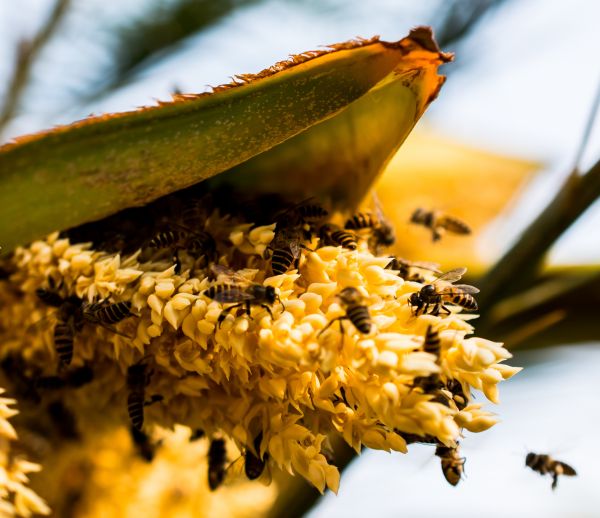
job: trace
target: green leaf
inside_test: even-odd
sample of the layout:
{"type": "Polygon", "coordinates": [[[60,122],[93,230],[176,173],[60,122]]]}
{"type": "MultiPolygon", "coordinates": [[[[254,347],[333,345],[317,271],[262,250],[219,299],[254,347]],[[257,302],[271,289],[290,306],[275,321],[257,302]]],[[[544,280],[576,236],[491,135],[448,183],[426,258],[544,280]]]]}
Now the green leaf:
{"type": "Polygon", "coordinates": [[[235,83],[216,88],[212,94],[179,95],[171,102],[133,112],[91,118],[38,135],[22,138],[0,149],[0,219],[3,223],[0,239],[5,252],[57,229],[68,228],[108,216],[122,209],[143,204],[216,175],[275,147],[236,175],[241,183],[245,174],[256,179],[257,168],[264,170],[264,186],[278,190],[304,188],[313,181],[315,190],[331,192],[337,200],[358,200],[408,133],[444,82],[436,68],[451,57],[438,51],[428,28],[418,28],[397,43],[380,42],[377,38],[334,45],[330,50],[301,54],[255,75],[237,76],[235,83]]]}

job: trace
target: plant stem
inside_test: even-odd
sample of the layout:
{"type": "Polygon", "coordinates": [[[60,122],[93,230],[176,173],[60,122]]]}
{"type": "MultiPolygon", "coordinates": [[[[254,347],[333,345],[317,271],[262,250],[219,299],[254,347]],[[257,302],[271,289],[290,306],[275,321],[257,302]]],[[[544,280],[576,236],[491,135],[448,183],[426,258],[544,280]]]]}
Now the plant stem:
{"type": "Polygon", "coordinates": [[[49,40],[59,25],[67,10],[71,0],[57,0],[52,12],[44,25],[33,39],[21,41],[17,49],[16,63],[14,72],[8,88],[6,98],[0,116],[0,135],[6,126],[13,118],[18,108],[19,104],[29,80],[32,67],[37,57],[44,46],[49,40]]]}
{"type": "Polygon", "coordinates": [[[478,301],[483,309],[482,314],[489,310],[491,305],[509,295],[527,287],[535,276],[547,251],[563,233],[567,229],[585,212],[600,195],[600,160],[585,175],[581,176],[573,174],[569,176],[556,196],[542,212],[529,226],[514,245],[489,271],[480,283],[481,291],[478,301]]]}

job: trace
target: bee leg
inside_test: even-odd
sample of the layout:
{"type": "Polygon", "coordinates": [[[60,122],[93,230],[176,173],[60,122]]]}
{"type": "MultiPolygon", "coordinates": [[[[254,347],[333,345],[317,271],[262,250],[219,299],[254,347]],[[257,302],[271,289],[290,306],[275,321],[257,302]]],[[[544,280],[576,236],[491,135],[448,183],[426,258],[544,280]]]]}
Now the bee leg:
{"type": "Polygon", "coordinates": [[[443,310],[445,311],[447,315],[450,315],[452,313],[445,305],[441,304],[438,310],[438,315],[440,311],[443,310]]]}
{"type": "Polygon", "coordinates": [[[271,309],[268,305],[264,304],[261,304],[261,307],[266,310],[269,314],[272,320],[274,320],[273,314],[271,309]]]}
{"type": "Polygon", "coordinates": [[[558,480],[558,473],[553,473],[553,481],[551,486],[552,490],[555,490],[557,486],[558,480]]]}
{"type": "Polygon", "coordinates": [[[313,252],[315,252],[315,250],[308,247],[302,244],[300,244],[299,247],[306,251],[313,252]]]}
{"type": "Polygon", "coordinates": [[[243,301],[242,303],[236,304],[222,310],[218,318],[217,324],[217,328],[219,328],[229,313],[234,309],[236,309],[245,304],[243,301]]]}
{"type": "Polygon", "coordinates": [[[333,323],[340,320],[344,318],[345,317],[338,317],[334,319],[333,319],[318,333],[317,338],[321,336],[333,323]]]}

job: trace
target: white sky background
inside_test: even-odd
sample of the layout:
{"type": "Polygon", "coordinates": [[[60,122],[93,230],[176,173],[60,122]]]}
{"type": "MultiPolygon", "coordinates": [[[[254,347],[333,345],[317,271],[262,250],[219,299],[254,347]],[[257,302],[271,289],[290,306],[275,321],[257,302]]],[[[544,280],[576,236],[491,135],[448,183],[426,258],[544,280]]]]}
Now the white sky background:
{"type": "MultiPolygon", "coordinates": [[[[478,436],[470,434],[464,445],[468,478],[455,489],[446,484],[432,449],[415,446],[407,456],[368,452],[343,475],[340,496],[327,497],[311,518],[342,516],[440,516],[445,518],[491,516],[600,516],[600,440],[600,409],[596,368],[600,363],[600,346],[591,345],[551,352],[547,363],[538,363],[501,387],[503,402],[498,411],[504,423],[478,436]],[[525,447],[553,454],[576,467],[581,476],[560,481],[556,493],[550,492],[550,481],[524,468],[525,447]]],[[[482,242],[482,249],[493,258],[548,201],[571,166],[600,76],[600,2],[589,0],[511,0],[490,15],[461,47],[457,66],[426,116],[433,129],[479,147],[541,161],[548,166],[516,206],[510,218],[498,221],[482,242]]],[[[77,7],[65,32],[36,72],[57,86],[28,92],[35,112],[23,115],[10,128],[9,137],[84,117],[91,112],[121,111],[167,98],[175,86],[193,93],[227,81],[236,73],[255,72],[291,54],[357,36],[379,35],[393,41],[405,35],[411,26],[429,22],[428,12],[438,2],[387,0],[271,1],[239,11],[211,30],[189,40],[173,58],[147,71],[139,81],[94,104],[55,116],[51,110],[58,91],[66,85],[76,85],[80,77],[93,77],[94,65],[104,58],[96,42],[103,37],[93,25],[134,11],[144,1],[102,2],[98,0],[75,0],[77,7]]],[[[10,70],[13,43],[19,36],[33,32],[51,5],[48,0],[0,0],[0,96],[10,70]]],[[[551,255],[554,262],[600,262],[600,204],[596,204],[560,242],[551,255]]],[[[588,167],[600,157],[600,124],[598,120],[583,165],[588,167]]]]}

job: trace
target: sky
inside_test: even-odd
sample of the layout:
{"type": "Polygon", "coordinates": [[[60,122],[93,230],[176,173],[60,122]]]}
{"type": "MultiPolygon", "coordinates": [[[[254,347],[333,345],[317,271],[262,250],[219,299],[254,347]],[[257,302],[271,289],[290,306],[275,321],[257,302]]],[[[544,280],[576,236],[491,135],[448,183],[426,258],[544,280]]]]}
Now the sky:
{"type": "MultiPolygon", "coordinates": [[[[600,446],[597,435],[600,424],[596,365],[600,365],[600,343],[556,348],[501,387],[502,403],[496,410],[503,422],[481,435],[470,434],[464,442],[467,477],[454,489],[445,482],[433,450],[424,446],[413,446],[408,456],[368,451],[343,474],[339,497],[328,495],[310,518],[368,516],[439,517],[524,516],[534,517],[599,516],[600,446]],[[550,491],[550,481],[523,467],[527,450],[549,453],[577,468],[578,478],[560,480],[557,492],[550,491]]],[[[485,254],[496,256],[549,200],[571,168],[600,78],[600,30],[600,2],[585,0],[511,0],[490,15],[458,49],[458,59],[441,94],[424,118],[431,129],[477,147],[543,162],[543,171],[515,204],[509,215],[493,225],[480,243],[485,254]]],[[[115,3],[81,0],[66,30],[36,73],[50,81],[27,93],[35,112],[22,115],[9,130],[9,137],[81,118],[88,114],[126,110],[167,98],[174,87],[194,93],[229,80],[236,73],[255,72],[291,54],[316,48],[323,44],[379,34],[386,40],[398,40],[413,26],[428,22],[433,0],[413,1],[304,0],[299,2],[270,0],[238,12],[202,35],[189,39],[174,57],[147,70],[135,83],[108,97],[85,106],[55,113],[51,110],[57,91],[83,77],[93,77],[102,61],[101,49],[87,40],[102,37],[93,24],[118,19],[136,11],[142,0],[115,3]]],[[[35,30],[51,4],[46,0],[22,0],[0,4],[0,86],[10,72],[12,41],[35,30]]],[[[550,254],[554,263],[600,262],[600,204],[596,204],[560,241],[550,254]]],[[[581,164],[584,170],[600,157],[600,120],[596,125],[581,164]]],[[[532,359],[522,352],[511,364],[530,364],[532,359]]]]}

